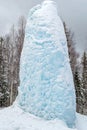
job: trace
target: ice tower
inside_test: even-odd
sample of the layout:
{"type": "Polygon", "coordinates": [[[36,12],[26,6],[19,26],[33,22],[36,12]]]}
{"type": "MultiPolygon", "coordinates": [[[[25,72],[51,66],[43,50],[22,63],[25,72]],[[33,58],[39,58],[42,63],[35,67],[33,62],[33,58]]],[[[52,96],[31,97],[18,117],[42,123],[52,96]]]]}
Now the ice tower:
{"type": "Polygon", "coordinates": [[[69,127],[73,127],[75,123],[75,114],[76,108],[75,99],[75,95],[73,79],[69,61],[67,45],[63,25],[58,14],[56,4],[55,2],[49,0],[45,0],[42,4],[38,5],[31,9],[29,13],[26,27],[24,44],[21,57],[20,70],[20,81],[21,81],[19,89],[19,103],[21,108],[22,108],[26,111],[31,113],[37,116],[47,120],[60,119],[64,120],[68,125],[69,127]]]}

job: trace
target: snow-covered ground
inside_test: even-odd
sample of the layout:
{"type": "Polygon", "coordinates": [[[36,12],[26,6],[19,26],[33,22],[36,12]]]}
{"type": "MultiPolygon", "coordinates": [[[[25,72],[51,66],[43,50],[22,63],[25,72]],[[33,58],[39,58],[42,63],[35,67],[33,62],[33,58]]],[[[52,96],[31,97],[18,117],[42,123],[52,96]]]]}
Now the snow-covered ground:
{"type": "Polygon", "coordinates": [[[85,116],[83,116],[79,114],[77,114],[77,129],[71,129],[67,127],[65,123],[60,120],[47,121],[39,118],[32,115],[27,112],[24,111],[20,108],[19,107],[17,104],[14,104],[13,106],[0,110],[0,130],[87,130],[87,117],[85,116]]]}

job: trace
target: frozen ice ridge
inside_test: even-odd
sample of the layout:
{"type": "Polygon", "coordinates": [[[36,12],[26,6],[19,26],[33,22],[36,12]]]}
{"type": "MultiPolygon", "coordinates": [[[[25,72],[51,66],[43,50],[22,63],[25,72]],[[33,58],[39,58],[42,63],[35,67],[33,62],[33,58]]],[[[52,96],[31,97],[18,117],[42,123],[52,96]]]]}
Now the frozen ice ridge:
{"type": "Polygon", "coordinates": [[[24,45],[21,57],[20,72],[20,79],[21,81],[19,89],[19,95],[18,100],[20,107],[24,109],[24,110],[37,116],[47,120],[60,119],[66,122],[69,127],[73,127],[75,124],[75,114],[76,110],[75,97],[73,78],[69,62],[68,52],[66,39],[62,22],[61,21],[57,11],[56,3],[50,0],[46,0],[41,4],[36,6],[30,10],[28,17],[26,28],[25,36],[24,45]]]}

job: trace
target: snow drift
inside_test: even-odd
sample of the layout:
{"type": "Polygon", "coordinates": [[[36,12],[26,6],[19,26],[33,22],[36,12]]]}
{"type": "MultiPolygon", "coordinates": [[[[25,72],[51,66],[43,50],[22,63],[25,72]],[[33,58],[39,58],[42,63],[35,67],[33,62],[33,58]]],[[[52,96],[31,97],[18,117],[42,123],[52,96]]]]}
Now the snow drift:
{"type": "Polygon", "coordinates": [[[0,110],[0,130],[87,130],[87,116],[83,116],[79,114],[76,114],[77,118],[77,122],[76,123],[77,129],[68,128],[64,122],[58,119],[52,120],[53,121],[47,120],[45,120],[37,117],[27,112],[26,112],[22,109],[20,109],[18,105],[14,103],[12,106],[4,109],[0,110]]]}
{"type": "Polygon", "coordinates": [[[69,127],[73,127],[75,124],[75,113],[76,111],[75,106],[76,108],[75,99],[75,94],[73,80],[72,74],[69,62],[68,52],[66,39],[63,26],[59,16],[57,12],[56,3],[52,1],[48,1],[46,0],[40,5],[35,6],[35,7],[30,10],[27,22],[26,29],[24,45],[21,57],[20,74],[21,83],[19,89],[19,98],[18,100],[20,107],[24,109],[24,110],[37,116],[47,120],[60,119],[64,121],[68,124],[69,127]]]}

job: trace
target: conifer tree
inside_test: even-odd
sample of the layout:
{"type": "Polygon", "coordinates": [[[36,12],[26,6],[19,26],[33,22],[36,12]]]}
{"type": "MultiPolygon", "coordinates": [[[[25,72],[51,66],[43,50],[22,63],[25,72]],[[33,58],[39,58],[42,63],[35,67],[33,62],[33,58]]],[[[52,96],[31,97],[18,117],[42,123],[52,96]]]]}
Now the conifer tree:
{"type": "Polygon", "coordinates": [[[4,49],[5,49],[3,44],[4,42],[3,43],[3,38],[0,38],[0,106],[2,107],[6,106],[6,102],[8,98],[8,89],[7,85],[8,87],[7,82],[7,78],[6,71],[7,71],[6,67],[6,63],[5,59],[6,61],[3,51],[4,53],[4,49]]]}
{"type": "Polygon", "coordinates": [[[78,66],[75,71],[74,78],[75,85],[76,91],[76,100],[77,108],[77,112],[81,112],[82,108],[81,110],[82,106],[81,108],[82,104],[81,91],[81,80],[78,68],[78,66]]]}
{"type": "Polygon", "coordinates": [[[83,114],[87,114],[87,53],[85,51],[82,58],[82,65],[83,69],[82,76],[82,97],[83,101],[82,99],[83,110],[83,114]]]}

